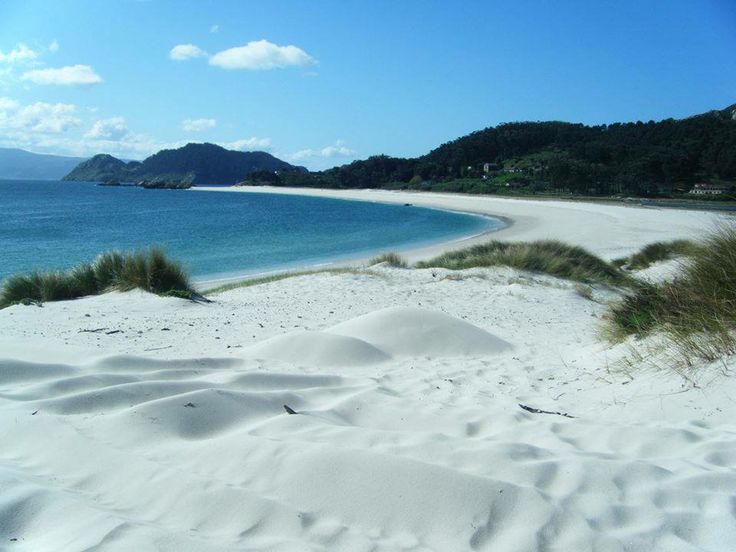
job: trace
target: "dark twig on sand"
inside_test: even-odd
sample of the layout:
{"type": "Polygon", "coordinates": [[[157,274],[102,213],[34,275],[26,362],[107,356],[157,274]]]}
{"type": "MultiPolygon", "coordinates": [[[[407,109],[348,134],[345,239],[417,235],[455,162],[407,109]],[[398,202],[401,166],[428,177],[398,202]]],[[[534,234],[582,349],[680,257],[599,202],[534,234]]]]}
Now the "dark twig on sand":
{"type": "Polygon", "coordinates": [[[544,410],[532,407],[519,403],[518,406],[527,411],[531,413],[538,414],[547,414],[563,416],[569,418],[574,418],[576,417],[567,413],[551,411],[544,410]]]}

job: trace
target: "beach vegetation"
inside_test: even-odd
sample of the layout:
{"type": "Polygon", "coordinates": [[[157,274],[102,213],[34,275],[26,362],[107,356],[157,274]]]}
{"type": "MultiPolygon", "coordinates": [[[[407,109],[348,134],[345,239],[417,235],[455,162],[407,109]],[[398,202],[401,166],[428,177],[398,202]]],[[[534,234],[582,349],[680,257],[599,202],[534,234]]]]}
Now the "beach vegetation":
{"type": "Polygon", "coordinates": [[[85,263],[66,271],[34,272],[28,275],[15,275],[7,278],[0,289],[0,308],[19,303],[29,304],[72,299],[101,293],[112,290],[129,290],[137,288],[153,293],[191,298],[193,289],[185,272],[179,263],[168,259],[162,249],[151,248],[147,250],[127,253],[107,252],[100,255],[91,263],[85,263]]]}
{"type": "Polygon", "coordinates": [[[680,239],[671,241],[653,243],[646,246],[637,253],[626,259],[623,259],[622,266],[630,270],[637,270],[644,269],[658,262],[669,260],[674,258],[693,255],[698,248],[697,244],[689,240],[680,239]]]}
{"type": "Polygon", "coordinates": [[[684,260],[673,281],[658,284],[639,283],[619,302],[612,305],[607,316],[606,336],[613,342],[631,336],[643,337],[656,333],[662,334],[669,346],[686,364],[691,365],[695,359],[711,361],[736,352],[736,248],[736,226],[721,227],[707,237],[702,244],[690,250],[690,256],[684,260]]]}
{"type": "Polygon", "coordinates": [[[368,261],[368,266],[373,266],[379,264],[385,264],[391,267],[398,268],[408,268],[408,264],[406,260],[397,253],[395,252],[388,252],[375,257],[374,257],[368,261]]]}
{"type": "Polygon", "coordinates": [[[347,267],[337,268],[319,270],[286,272],[259,277],[250,278],[228,283],[205,290],[201,293],[208,296],[236,289],[249,287],[271,283],[296,277],[321,274],[336,275],[351,274],[358,275],[383,276],[379,273],[366,269],[361,269],[347,267]]]}
{"type": "Polygon", "coordinates": [[[417,268],[445,268],[453,270],[460,270],[477,267],[506,266],[516,269],[545,274],[564,279],[587,283],[597,283],[616,286],[629,285],[632,279],[618,268],[582,248],[551,240],[530,242],[517,242],[513,243],[496,241],[446,253],[427,261],[417,263],[417,268]]]}

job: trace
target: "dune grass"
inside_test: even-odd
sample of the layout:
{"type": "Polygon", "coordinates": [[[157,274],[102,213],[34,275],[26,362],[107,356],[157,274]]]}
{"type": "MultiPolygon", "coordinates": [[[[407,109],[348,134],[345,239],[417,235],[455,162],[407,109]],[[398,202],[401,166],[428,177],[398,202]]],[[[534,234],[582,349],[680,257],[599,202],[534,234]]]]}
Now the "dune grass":
{"type": "Polygon", "coordinates": [[[706,238],[703,243],[689,250],[689,258],[685,260],[674,281],[659,284],[643,283],[636,285],[622,301],[612,306],[607,318],[606,336],[613,341],[620,340],[632,334],[641,337],[654,333],[661,333],[682,361],[691,366],[696,359],[711,361],[736,352],[736,259],[736,226],[727,226],[719,229],[706,238]]]}
{"type": "Polygon", "coordinates": [[[202,295],[209,295],[216,294],[236,289],[255,286],[280,281],[286,279],[302,276],[322,274],[340,275],[341,274],[366,274],[372,276],[377,276],[378,274],[370,270],[346,267],[342,268],[336,268],[306,271],[287,272],[260,277],[241,280],[225,284],[202,291],[202,295]]]}
{"type": "Polygon", "coordinates": [[[397,268],[408,268],[408,264],[406,260],[399,255],[398,253],[394,252],[388,252],[381,255],[374,257],[368,261],[368,266],[372,266],[378,264],[385,263],[389,266],[397,268]]]}
{"type": "Polygon", "coordinates": [[[675,240],[664,242],[655,242],[644,247],[640,251],[624,261],[625,267],[630,270],[638,270],[647,268],[657,262],[668,260],[678,257],[694,255],[697,251],[699,245],[689,240],[675,240]]]}
{"type": "Polygon", "coordinates": [[[0,290],[0,309],[18,303],[39,303],[71,299],[103,293],[114,289],[127,290],[138,288],[161,295],[173,295],[181,297],[192,297],[193,289],[185,272],[180,264],[167,258],[160,248],[153,248],[143,251],[123,253],[114,251],[101,254],[91,263],[85,263],[67,271],[34,272],[29,275],[17,275],[9,277],[3,284],[0,290]]]}
{"type": "Polygon", "coordinates": [[[630,285],[632,279],[618,268],[580,247],[570,245],[557,241],[544,241],[511,243],[495,241],[460,250],[449,252],[430,260],[417,263],[417,268],[445,268],[453,270],[459,270],[476,267],[506,266],[527,271],[546,274],[560,278],[587,283],[597,283],[609,285],[630,285]]]}

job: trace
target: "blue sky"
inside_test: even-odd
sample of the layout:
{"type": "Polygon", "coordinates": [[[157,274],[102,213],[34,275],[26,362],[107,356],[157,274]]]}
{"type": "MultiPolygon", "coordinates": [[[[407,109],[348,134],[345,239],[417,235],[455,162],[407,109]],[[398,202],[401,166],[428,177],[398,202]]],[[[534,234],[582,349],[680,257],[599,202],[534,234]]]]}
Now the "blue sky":
{"type": "Polygon", "coordinates": [[[42,152],[83,155],[106,152],[128,158],[142,158],[162,148],[206,140],[242,150],[263,149],[289,161],[318,170],[378,153],[412,157],[468,132],[507,121],[553,119],[589,123],[644,120],[686,116],[736,103],[736,4],[733,0],[665,1],[575,1],[441,2],[429,0],[375,1],[340,0],[197,2],[150,1],[0,0],[0,144],[42,152]]]}

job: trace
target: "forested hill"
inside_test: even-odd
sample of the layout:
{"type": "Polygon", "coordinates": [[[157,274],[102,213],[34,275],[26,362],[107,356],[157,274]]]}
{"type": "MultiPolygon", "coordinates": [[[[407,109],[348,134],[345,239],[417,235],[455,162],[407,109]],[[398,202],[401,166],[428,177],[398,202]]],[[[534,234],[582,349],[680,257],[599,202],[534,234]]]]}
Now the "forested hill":
{"type": "Polygon", "coordinates": [[[161,179],[190,181],[196,184],[234,184],[242,180],[255,171],[263,171],[271,173],[278,171],[304,171],[303,167],[296,167],[265,152],[244,152],[229,150],[217,145],[207,143],[201,144],[191,143],[180,148],[160,151],[141,162],[133,161],[127,163],[106,154],[99,154],[75,167],[63,180],[69,180],[101,182],[112,180],[123,182],[129,181],[161,179]]]}
{"type": "Polygon", "coordinates": [[[683,119],[590,126],[561,122],[524,122],[503,124],[481,130],[442,145],[421,157],[408,159],[378,156],[318,173],[282,175],[278,182],[272,184],[350,188],[378,187],[436,189],[492,193],[500,188],[518,187],[534,191],[551,191],[605,195],[617,193],[636,195],[655,195],[685,191],[696,182],[732,184],[736,178],[736,105],[729,108],[683,119]]]}

